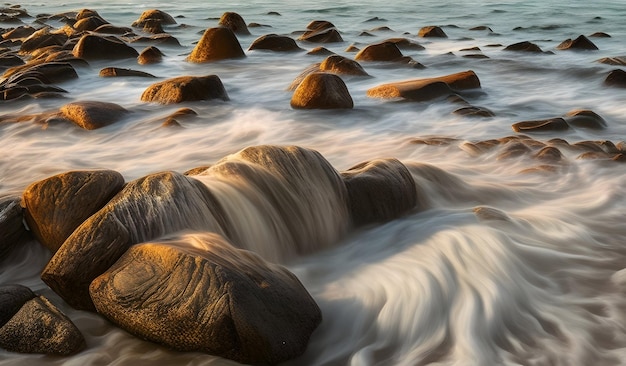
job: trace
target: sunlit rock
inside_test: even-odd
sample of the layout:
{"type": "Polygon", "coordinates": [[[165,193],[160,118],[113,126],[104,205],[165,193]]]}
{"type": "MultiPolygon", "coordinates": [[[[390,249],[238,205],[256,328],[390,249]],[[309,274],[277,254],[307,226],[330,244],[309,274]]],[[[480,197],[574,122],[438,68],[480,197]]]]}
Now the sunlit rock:
{"type": "Polygon", "coordinates": [[[440,27],[436,26],[425,26],[420,29],[418,33],[419,38],[420,37],[426,37],[447,38],[446,34],[440,27]]]}
{"type": "Polygon", "coordinates": [[[306,76],[295,90],[290,103],[293,109],[349,109],[353,108],[353,100],[344,82],[339,76],[328,73],[317,72],[306,76]]]}
{"type": "Polygon", "coordinates": [[[225,12],[221,17],[218,24],[221,26],[228,28],[236,34],[249,35],[250,33],[244,20],[242,16],[237,13],[233,12],[225,12]]]}
{"type": "Polygon", "coordinates": [[[597,130],[606,128],[607,124],[605,120],[601,116],[594,112],[590,110],[573,110],[565,114],[564,118],[571,127],[593,129],[597,130]]]}
{"type": "Polygon", "coordinates": [[[132,26],[135,27],[143,28],[147,22],[156,20],[162,24],[167,25],[176,24],[175,20],[172,16],[167,13],[157,9],[145,10],[136,21],[132,23],[132,26]]]}
{"type": "Polygon", "coordinates": [[[382,98],[402,98],[417,101],[426,101],[446,96],[455,92],[472,89],[477,89],[481,87],[480,81],[477,75],[473,71],[469,70],[463,72],[431,78],[404,81],[385,84],[372,88],[367,91],[367,95],[371,97],[382,98]]]}
{"type": "Polygon", "coordinates": [[[108,67],[100,70],[99,75],[101,77],[142,77],[155,78],[155,76],[151,74],[141,71],[123,68],[113,67],[108,67]]]}
{"type": "Polygon", "coordinates": [[[343,75],[369,76],[369,75],[358,62],[339,55],[331,55],[324,59],[321,63],[319,67],[320,71],[343,75]]]}
{"type": "Polygon", "coordinates": [[[527,41],[523,41],[521,42],[515,43],[507,46],[503,49],[506,51],[517,51],[524,52],[537,53],[541,53],[543,52],[539,46],[531,42],[527,41]]]}
{"type": "Polygon", "coordinates": [[[128,110],[114,103],[95,101],[78,101],[64,105],[60,109],[61,115],[83,129],[92,130],[104,127],[119,121],[128,113],[128,110]]]}
{"type": "Polygon", "coordinates": [[[163,54],[158,48],[153,46],[150,46],[141,51],[141,52],[137,58],[137,62],[142,65],[158,63],[162,61],[163,54]]]}
{"type": "Polygon", "coordinates": [[[586,37],[584,35],[580,35],[580,36],[573,40],[571,39],[567,39],[557,46],[557,50],[567,50],[571,49],[582,50],[598,50],[598,47],[586,37]]]}
{"type": "Polygon", "coordinates": [[[113,267],[92,282],[90,292],[97,310],[119,326],[133,334],[180,351],[199,351],[249,364],[276,364],[296,357],[304,352],[311,334],[321,321],[320,309],[296,277],[281,266],[270,264],[252,252],[235,248],[221,236],[207,233],[186,235],[176,240],[135,245],[128,250],[113,267]]]}
{"type": "Polygon", "coordinates": [[[30,53],[38,49],[54,45],[63,46],[68,39],[68,36],[64,34],[59,34],[51,33],[49,27],[45,27],[33,33],[27,38],[23,42],[20,47],[20,53],[30,53]]]}
{"type": "Polygon", "coordinates": [[[392,42],[383,42],[381,43],[369,45],[359,51],[355,57],[355,60],[360,61],[395,61],[403,57],[402,53],[396,44],[392,42]]]}
{"type": "Polygon", "coordinates": [[[133,48],[114,36],[106,36],[106,37],[94,34],[87,34],[82,36],[78,42],[74,47],[72,52],[75,57],[79,57],[88,60],[123,59],[130,58],[135,58],[138,56],[138,52],[133,48]]]}
{"type": "Polygon", "coordinates": [[[120,173],[110,170],[72,171],[56,175],[31,184],[25,190],[23,194],[22,203],[25,209],[25,219],[36,238],[54,254],[57,250],[79,225],[105,205],[116,194],[122,189],[125,180],[120,173]]]}
{"type": "Polygon", "coordinates": [[[343,42],[343,38],[341,36],[339,32],[335,27],[333,23],[327,21],[321,20],[311,21],[307,26],[307,31],[298,38],[299,40],[317,43],[328,43],[343,42]]]}
{"type": "Polygon", "coordinates": [[[198,63],[222,60],[223,59],[238,58],[245,57],[244,51],[242,50],[241,46],[234,33],[229,28],[223,27],[219,27],[215,28],[208,28],[190,54],[187,59],[190,62],[198,63]]]}
{"type": "Polygon", "coordinates": [[[108,24],[108,22],[98,16],[88,16],[90,17],[83,18],[77,21],[73,26],[74,29],[79,32],[88,31],[94,31],[99,27],[103,25],[108,24]]]}
{"type": "Polygon", "coordinates": [[[157,102],[163,104],[179,103],[187,101],[196,101],[203,100],[220,99],[225,101],[229,100],[227,93],[221,81],[217,75],[210,75],[201,77],[187,76],[183,76],[170,79],[150,85],[142,94],[141,100],[147,102],[157,102]]]}
{"type": "Polygon", "coordinates": [[[250,45],[249,50],[262,50],[281,51],[279,52],[288,51],[298,51],[302,50],[296,43],[292,38],[286,36],[282,36],[275,34],[268,34],[262,36],[258,38],[250,45]]]}
{"type": "Polygon", "coordinates": [[[542,120],[523,121],[512,124],[512,129],[516,132],[526,132],[549,131],[560,131],[567,130],[569,126],[564,118],[559,117],[557,118],[553,118],[542,120]]]}

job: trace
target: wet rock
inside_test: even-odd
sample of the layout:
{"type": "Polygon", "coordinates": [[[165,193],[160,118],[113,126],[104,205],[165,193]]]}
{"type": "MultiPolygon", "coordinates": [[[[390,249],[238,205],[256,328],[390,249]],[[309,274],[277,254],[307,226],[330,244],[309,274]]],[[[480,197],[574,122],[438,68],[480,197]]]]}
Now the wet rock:
{"type": "Polygon", "coordinates": [[[153,46],[149,46],[142,51],[137,58],[137,62],[142,65],[158,63],[162,61],[163,54],[158,48],[153,46]]]}
{"type": "Polygon", "coordinates": [[[384,42],[389,42],[393,43],[400,49],[410,50],[414,51],[419,50],[423,50],[426,48],[418,43],[417,43],[406,38],[390,38],[383,41],[384,42]]]}
{"type": "Polygon", "coordinates": [[[341,35],[335,27],[333,23],[327,21],[321,20],[311,21],[307,26],[307,31],[301,35],[298,39],[299,40],[318,43],[326,43],[343,42],[341,35]]]}
{"type": "Polygon", "coordinates": [[[415,182],[406,166],[396,159],[379,159],[359,164],[341,173],[347,187],[353,223],[357,226],[385,222],[399,217],[414,208],[418,202],[415,182]]]}
{"type": "Polygon", "coordinates": [[[160,20],[156,19],[147,19],[143,24],[142,31],[146,33],[157,34],[164,33],[164,30],[162,26],[162,22],[160,20]]]}
{"type": "Polygon", "coordinates": [[[323,47],[316,47],[312,49],[306,54],[313,55],[331,55],[335,53],[323,47]]]}
{"type": "MultiPolygon", "coordinates": [[[[2,261],[22,240],[26,238],[28,234],[22,222],[23,220],[23,211],[20,205],[20,197],[0,197],[0,261],[2,261]]],[[[2,307],[0,304],[0,311],[2,311],[2,307]]]]}
{"type": "Polygon", "coordinates": [[[354,60],[361,61],[396,61],[402,58],[403,54],[395,43],[391,42],[381,42],[383,43],[373,44],[367,46],[357,53],[354,60]]]}
{"type": "Polygon", "coordinates": [[[26,302],[20,309],[0,330],[0,347],[12,352],[49,354],[56,355],[70,355],[76,353],[85,348],[85,339],[70,319],[44,297],[40,296],[26,302]]]}
{"type": "Polygon", "coordinates": [[[626,71],[619,69],[617,69],[610,72],[605,79],[604,82],[605,85],[615,87],[626,88],[626,71]]]}
{"type": "Polygon", "coordinates": [[[250,33],[244,20],[238,13],[232,12],[225,12],[221,17],[218,24],[221,26],[228,28],[236,34],[249,35],[250,33]]]}
{"type": "Polygon", "coordinates": [[[143,43],[160,44],[164,44],[174,46],[180,46],[178,39],[171,35],[166,33],[160,33],[162,34],[157,34],[147,37],[143,36],[139,36],[128,39],[129,43],[143,43]]]}
{"type": "Polygon", "coordinates": [[[543,52],[539,46],[531,42],[526,41],[520,42],[509,45],[503,49],[506,51],[517,51],[526,52],[537,53],[541,53],[543,52]]]}
{"type": "Polygon", "coordinates": [[[77,21],[88,18],[92,17],[96,17],[101,18],[98,12],[94,10],[90,9],[82,9],[76,13],[75,18],[77,21]]]}
{"type": "Polygon", "coordinates": [[[147,102],[157,102],[162,104],[179,103],[187,101],[196,101],[203,100],[220,99],[225,101],[229,100],[227,93],[221,81],[217,75],[210,75],[201,77],[187,76],[177,77],[153,84],[146,89],[141,96],[141,100],[147,102]]]}
{"type": "Polygon", "coordinates": [[[544,161],[553,163],[558,162],[563,160],[564,158],[561,152],[558,148],[551,146],[546,146],[534,155],[536,159],[544,161]]]}
{"type": "Polygon", "coordinates": [[[70,63],[64,62],[45,62],[41,63],[29,64],[12,68],[8,70],[4,73],[3,77],[8,78],[7,83],[14,83],[19,84],[20,80],[28,78],[32,78],[38,80],[40,83],[47,84],[65,81],[77,78],[79,78],[74,68],[70,63]]]}
{"type": "Polygon", "coordinates": [[[26,38],[32,35],[36,30],[36,29],[30,26],[26,25],[22,25],[12,29],[2,34],[2,39],[7,40],[11,40],[15,39],[26,38]]]}
{"type": "Polygon", "coordinates": [[[1,55],[0,56],[0,67],[10,67],[23,65],[24,63],[23,59],[15,54],[6,53],[1,55]]]}
{"type": "Polygon", "coordinates": [[[339,55],[331,55],[326,58],[320,65],[319,70],[336,74],[352,75],[363,76],[369,76],[369,75],[358,62],[339,55]]]}
{"type": "Polygon", "coordinates": [[[280,52],[289,51],[298,51],[302,50],[296,43],[292,38],[286,36],[282,36],[275,34],[268,34],[262,36],[258,38],[250,45],[249,50],[261,50],[282,51],[280,52]]]}
{"type": "Polygon", "coordinates": [[[80,127],[87,130],[92,130],[104,127],[119,121],[129,112],[126,109],[114,103],[95,101],[79,101],[64,105],[60,109],[61,115],[80,127]]]}
{"type": "Polygon", "coordinates": [[[208,28],[203,35],[187,59],[188,61],[197,63],[215,61],[225,59],[245,57],[244,51],[242,50],[241,46],[234,33],[229,28],[221,27],[216,28],[208,28]]]}
{"type": "Polygon", "coordinates": [[[626,154],[622,153],[613,156],[612,160],[616,162],[625,163],[626,161],[626,154]]]}
{"type": "Polygon", "coordinates": [[[531,150],[525,143],[521,142],[511,142],[506,144],[502,150],[498,155],[497,159],[500,160],[515,158],[522,156],[531,152],[531,150]]]}
{"type": "Polygon", "coordinates": [[[30,300],[35,298],[36,296],[29,288],[21,285],[14,285],[4,284],[0,286],[0,328],[2,328],[22,307],[25,304],[30,300]]]}
{"type": "Polygon", "coordinates": [[[622,66],[626,66],[626,56],[618,56],[616,57],[607,57],[599,59],[595,62],[597,62],[610,65],[622,66]]]}
{"type": "Polygon", "coordinates": [[[557,50],[567,50],[571,49],[582,50],[598,50],[598,47],[586,37],[583,35],[581,35],[574,40],[568,39],[557,46],[557,50]]]}
{"type": "Polygon", "coordinates": [[[427,26],[421,28],[418,33],[419,38],[420,37],[430,37],[447,38],[446,34],[440,27],[436,26],[427,26]]]}
{"type": "Polygon", "coordinates": [[[25,219],[36,238],[54,254],[58,249],[77,227],[93,214],[106,205],[109,200],[123,188],[124,179],[119,172],[108,170],[94,170],[92,171],[72,171],[56,175],[34,183],[27,187],[23,195],[22,204],[25,209],[25,219]]]}
{"type": "Polygon", "coordinates": [[[305,77],[295,90],[290,103],[292,108],[297,109],[349,109],[353,108],[353,101],[345,84],[339,76],[333,74],[317,72],[309,75],[305,77]]]}
{"type": "Polygon", "coordinates": [[[543,120],[524,121],[515,123],[511,126],[515,132],[527,132],[550,131],[561,131],[566,130],[570,127],[564,119],[559,117],[543,120]]]}
{"type": "Polygon", "coordinates": [[[470,89],[476,89],[481,87],[480,82],[476,74],[472,70],[462,72],[439,77],[411,80],[385,84],[370,89],[366,92],[369,97],[386,98],[403,98],[415,101],[425,101],[446,96],[455,92],[470,89]]]}
{"type": "Polygon", "coordinates": [[[318,72],[320,72],[320,67],[321,63],[316,63],[309,66],[296,77],[287,89],[291,91],[295,91],[297,88],[306,77],[311,74],[318,72]]]}
{"type": "Polygon", "coordinates": [[[352,53],[356,53],[360,51],[360,49],[356,46],[353,44],[349,46],[345,49],[345,52],[352,53]]]}
{"type": "Polygon", "coordinates": [[[600,38],[611,38],[611,37],[608,33],[602,32],[594,32],[593,34],[589,35],[589,37],[600,38]]]}
{"type": "Polygon", "coordinates": [[[108,22],[98,16],[88,16],[90,17],[83,18],[77,21],[73,26],[74,29],[79,32],[89,31],[93,31],[103,25],[108,24],[108,22]]]}
{"type": "Polygon", "coordinates": [[[479,221],[497,221],[510,222],[512,221],[509,215],[508,215],[503,211],[492,207],[484,206],[477,206],[472,210],[479,221]]]}
{"type": "Polygon", "coordinates": [[[596,113],[590,110],[574,110],[567,113],[564,118],[571,127],[593,129],[597,130],[602,129],[607,127],[606,121],[600,116],[596,113]]]}
{"type": "Polygon", "coordinates": [[[20,53],[30,53],[38,49],[54,45],[59,46],[63,46],[68,39],[68,36],[64,34],[51,33],[49,28],[45,27],[35,32],[30,36],[23,41],[20,47],[20,53]]]}
{"type": "Polygon", "coordinates": [[[155,78],[155,76],[151,74],[141,71],[129,69],[113,67],[108,67],[100,70],[99,75],[101,77],[144,77],[155,78]]]}
{"type": "Polygon", "coordinates": [[[127,27],[121,27],[115,26],[111,24],[103,24],[95,29],[93,32],[98,33],[106,34],[123,35],[132,33],[132,29],[127,27]]]}
{"type": "Polygon", "coordinates": [[[177,23],[173,17],[165,12],[155,9],[154,9],[144,11],[136,21],[132,23],[131,27],[136,27],[143,28],[146,23],[152,21],[156,20],[164,25],[169,25],[177,23]]]}
{"type": "Polygon", "coordinates": [[[191,234],[174,241],[140,244],[129,249],[112,268],[94,280],[89,289],[97,310],[119,326],[138,336],[181,351],[200,351],[248,364],[276,364],[296,357],[304,352],[311,334],[321,321],[321,313],[317,305],[296,277],[283,267],[266,262],[255,253],[235,248],[222,237],[215,234],[191,234]],[[203,249],[194,249],[190,243],[203,249]]]}
{"type": "Polygon", "coordinates": [[[109,36],[105,37],[94,34],[87,34],[82,36],[78,42],[74,47],[72,52],[75,57],[79,57],[88,60],[123,59],[130,58],[135,58],[138,56],[138,52],[132,47],[113,36],[109,36]]]}
{"type": "Polygon", "coordinates": [[[484,31],[493,32],[493,31],[490,27],[486,26],[476,26],[469,29],[471,31],[484,31]]]}
{"type": "Polygon", "coordinates": [[[477,106],[466,106],[468,107],[463,107],[455,110],[453,113],[456,114],[469,117],[483,117],[487,118],[496,116],[493,112],[486,108],[477,106]]]}

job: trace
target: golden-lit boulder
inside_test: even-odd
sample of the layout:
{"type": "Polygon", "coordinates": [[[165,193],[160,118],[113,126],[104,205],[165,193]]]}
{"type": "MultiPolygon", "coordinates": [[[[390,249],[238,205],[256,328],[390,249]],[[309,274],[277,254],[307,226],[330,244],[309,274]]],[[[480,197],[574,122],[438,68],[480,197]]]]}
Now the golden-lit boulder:
{"type": "Polygon", "coordinates": [[[295,90],[290,103],[293,109],[349,109],[353,108],[353,100],[343,80],[338,75],[327,73],[318,72],[307,75],[295,90]]]}
{"type": "Polygon", "coordinates": [[[225,101],[229,100],[227,93],[221,81],[217,75],[209,75],[200,77],[188,76],[183,76],[170,79],[150,85],[143,93],[141,97],[141,101],[152,102],[157,102],[163,104],[179,103],[187,101],[196,101],[203,100],[220,99],[225,101]]]}
{"type": "Polygon", "coordinates": [[[187,59],[190,62],[198,63],[214,61],[225,59],[245,57],[245,53],[235,35],[229,28],[223,27],[217,27],[215,28],[208,28],[190,54],[187,59]]]}
{"type": "Polygon", "coordinates": [[[231,30],[236,34],[249,35],[250,33],[246,24],[242,16],[237,13],[233,12],[225,12],[221,17],[218,24],[231,30]]]}

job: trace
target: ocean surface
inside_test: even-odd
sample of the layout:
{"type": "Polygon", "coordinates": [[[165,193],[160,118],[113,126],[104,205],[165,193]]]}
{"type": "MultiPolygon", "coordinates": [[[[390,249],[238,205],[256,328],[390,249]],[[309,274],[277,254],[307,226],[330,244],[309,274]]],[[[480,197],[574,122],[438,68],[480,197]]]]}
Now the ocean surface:
{"type": "MultiPolygon", "coordinates": [[[[619,1],[370,1],[119,1],[33,1],[21,3],[31,15],[93,9],[114,25],[129,27],[144,10],[157,8],[174,16],[178,24],[164,27],[182,46],[156,45],[166,55],[160,64],[138,65],[135,60],[95,61],[77,70],[79,79],[56,84],[69,92],[62,98],[0,102],[0,117],[48,112],[77,99],[114,102],[132,111],[123,121],[90,132],[66,123],[0,123],[0,196],[20,194],[32,182],[69,170],[102,168],[120,171],[127,181],[165,170],[183,171],[215,162],[246,147],[267,144],[302,146],[319,151],[339,172],[370,159],[396,157],[409,167],[419,188],[420,204],[413,212],[390,222],[355,230],[331,248],[282,263],[300,279],[322,309],[323,322],[313,334],[305,354],[287,365],[626,365],[626,165],[607,158],[581,159],[582,150],[562,147],[563,161],[548,164],[534,157],[535,152],[510,154],[505,141],[481,153],[471,148],[477,142],[517,135],[510,126],[515,122],[559,117],[574,109],[589,109],[606,119],[605,129],[573,128],[563,131],[526,134],[543,145],[558,137],[572,144],[583,141],[610,141],[617,145],[626,139],[626,89],[607,87],[602,82],[615,66],[598,63],[597,59],[626,55],[626,5],[619,1]],[[255,22],[265,26],[250,28],[251,36],[237,36],[244,50],[260,35],[275,33],[297,38],[311,20],[329,20],[339,29],[345,42],[321,45],[351,59],[356,53],[345,51],[351,44],[359,48],[393,37],[407,37],[426,49],[401,51],[426,67],[421,69],[395,63],[360,62],[371,77],[342,76],[355,103],[352,110],[293,110],[289,85],[306,67],[325,58],[301,52],[246,51],[246,58],[199,64],[184,61],[206,28],[215,26],[224,11],[238,12],[248,23],[255,22]],[[469,117],[451,113],[460,106],[446,99],[419,103],[369,98],[367,89],[388,82],[445,75],[473,69],[483,88],[461,96],[472,105],[491,109],[495,117],[469,117]],[[218,74],[231,100],[195,102],[164,106],[140,101],[140,96],[155,78],[99,78],[99,70],[110,65],[153,73],[161,80],[176,76],[218,74]],[[591,39],[599,51],[556,50],[562,40],[603,31],[612,37],[591,39]],[[181,107],[191,107],[199,116],[180,120],[182,129],[161,126],[166,117],[181,107]],[[504,52],[504,46],[530,40],[547,53],[504,52]],[[449,38],[419,38],[420,27],[439,24],[449,38]],[[469,30],[484,25],[490,30],[469,30]],[[463,56],[481,53],[485,58],[463,56]],[[477,46],[480,51],[460,51],[477,46]]],[[[34,241],[16,250],[0,266],[0,284],[20,283],[49,298],[71,318],[86,337],[87,349],[69,358],[0,352],[0,365],[232,365],[237,363],[200,353],[179,353],[134,337],[95,314],[71,309],[38,278],[51,253],[34,241]]],[[[306,51],[320,45],[297,41],[306,51]]],[[[149,43],[131,44],[140,52],[149,43]]]]}

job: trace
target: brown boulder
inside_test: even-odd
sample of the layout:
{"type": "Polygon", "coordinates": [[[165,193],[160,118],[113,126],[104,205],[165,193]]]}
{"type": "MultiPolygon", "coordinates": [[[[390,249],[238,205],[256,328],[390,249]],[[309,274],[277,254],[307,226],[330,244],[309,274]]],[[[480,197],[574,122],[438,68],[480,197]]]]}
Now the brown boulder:
{"type": "Polygon", "coordinates": [[[108,59],[118,59],[135,58],[139,55],[136,50],[114,36],[107,36],[105,37],[94,34],[87,34],[82,36],[78,42],[74,47],[72,52],[74,56],[89,60],[108,59]]]}
{"type": "Polygon", "coordinates": [[[602,117],[596,113],[590,110],[574,110],[567,113],[564,118],[568,124],[573,127],[578,127],[592,129],[602,129],[607,127],[606,121],[602,117]]]}
{"type": "Polygon", "coordinates": [[[364,48],[357,53],[354,60],[361,61],[395,61],[403,57],[402,53],[395,43],[391,42],[384,42],[376,44],[369,45],[364,48]]]}
{"type": "Polygon", "coordinates": [[[77,21],[91,17],[97,17],[101,18],[98,12],[94,10],[90,9],[82,9],[76,13],[75,18],[77,21]]]}
{"type": "Polygon", "coordinates": [[[547,131],[559,131],[566,130],[570,127],[564,119],[559,117],[543,120],[537,120],[517,122],[512,125],[512,129],[516,132],[524,132],[547,131]]]}
{"type": "Polygon", "coordinates": [[[519,51],[524,52],[541,53],[543,52],[539,46],[533,43],[527,41],[523,41],[521,42],[515,43],[508,46],[503,49],[506,51],[519,51]]]}
{"type": "Polygon", "coordinates": [[[142,64],[143,65],[148,64],[152,64],[161,62],[163,54],[158,48],[153,46],[149,46],[142,51],[139,55],[137,59],[138,64],[142,64]]]}
{"type": "Polygon", "coordinates": [[[317,72],[309,75],[305,77],[295,90],[290,103],[292,108],[299,109],[349,109],[353,108],[353,101],[345,84],[339,76],[333,74],[317,72]]]}
{"type": "Polygon", "coordinates": [[[109,200],[122,189],[125,180],[119,172],[108,170],[94,170],[92,171],[72,171],[56,175],[34,183],[27,187],[23,194],[22,205],[25,209],[25,219],[36,238],[54,254],[58,249],[77,227],[93,214],[106,205],[109,200]]]}
{"type": "Polygon", "coordinates": [[[599,59],[595,62],[603,63],[604,64],[620,66],[626,66],[626,56],[617,56],[615,57],[607,57],[599,59]]]}
{"type": "Polygon", "coordinates": [[[37,80],[41,83],[46,84],[65,81],[77,78],[79,78],[74,68],[70,63],[64,62],[36,62],[8,69],[3,75],[3,77],[8,78],[7,84],[14,83],[18,84],[21,79],[32,78],[37,80]]]}
{"type": "Polygon", "coordinates": [[[30,36],[36,31],[38,31],[36,29],[30,26],[24,25],[22,25],[5,32],[2,35],[2,39],[7,40],[26,38],[30,36]]]}
{"type": "Polygon", "coordinates": [[[99,75],[101,77],[144,77],[155,78],[155,76],[151,74],[141,71],[129,69],[113,67],[109,67],[100,70],[99,75]]]}
{"type": "Polygon", "coordinates": [[[383,41],[384,42],[390,42],[395,44],[399,49],[412,50],[423,50],[426,48],[425,47],[413,41],[406,38],[390,38],[383,41]]]}
{"type": "Polygon", "coordinates": [[[622,88],[626,88],[626,71],[619,69],[615,69],[608,74],[604,81],[604,84],[608,86],[618,87],[622,88]]]}
{"type": "Polygon", "coordinates": [[[330,55],[320,64],[319,68],[321,71],[328,72],[336,74],[353,75],[362,76],[369,76],[369,75],[358,62],[339,55],[330,55]]]}
{"type": "Polygon", "coordinates": [[[132,29],[127,27],[120,27],[109,24],[103,24],[94,30],[95,33],[111,34],[122,35],[132,33],[132,29]]]}
{"type": "Polygon", "coordinates": [[[335,53],[331,51],[324,47],[319,46],[312,49],[308,52],[307,53],[307,54],[312,55],[331,55],[335,53]]]}
{"type": "MultiPolygon", "coordinates": [[[[0,199],[0,262],[4,259],[12,249],[16,247],[23,239],[27,237],[27,232],[22,222],[24,217],[23,215],[23,211],[20,205],[20,197],[4,197],[0,199]]],[[[0,305],[0,311],[2,310],[0,305]]]]}
{"type": "Polygon", "coordinates": [[[302,34],[298,39],[299,40],[318,43],[327,43],[344,42],[340,34],[333,24],[330,22],[322,20],[316,20],[311,22],[307,26],[307,31],[302,34]]]}
{"type": "Polygon", "coordinates": [[[21,309],[24,304],[30,300],[35,298],[36,296],[29,288],[22,285],[4,285],[0,285],[0,329],[21,309]]]}
{"type": "Polygon", "coordinates": [[[225,12],[221,17],[218,24],[221,26],[228,28],[236,34],[249,35],[250,33],[244,20],[238,13],[232,12],[225,12]]]}
{"type": "Polygon", "coordinates": [[[197,63],[215,61],[224,59],[245,57],[244,51],[242,49],[240,44],[235,35],[229,28],[223,27],[218,27],[216,28],[208,28],[203,35],[187,59],[188,61],[197,63]]]}
{"type": "Polygon", "coordinates": [[[12,352],[49,354],[54,355],[70,355],[78,352],[85,348],[86,344],[84,337],[67,316],[66,316],[43,296],[39,296],[26,302],[20,309],[5,325],[0,328],[0,347],[12,352]]]}
{"type": "Polygon", "coordinates": [[[165,25],[176,24],[175,19],[170,15],[160,10],[154,9],[144,11],[136,21],[132,23],[132,27],[136,27],[143,28],[147,22],[156,20],[165,25]]]}
{"type": "Polygon", "coordinates": [[[217,99],[221,99],[225,101],[229,100],[227,93],[221,81],[217,75],[210,75],[201,77],[187,76],[177,77],[153,84],[146,89],[141,96],[141,100],[148,102],[157,102],[162,104],[179,103],[187,101],[193,101],[217,99]]]}
{"type": "Polygon", "coordinates": [[[396,218],[414,208],[417,204],[417,193],[415,181],[406,166],[396,159],[380,159],[372,161],[361,163],[341,173],[347,188],[353,223],[357,226],[388,221],[396,218]]]}
{"type": "Polygon", "coordinates": [[[399,97],[411,100],[420,101],[424,101],[446,96],[455,92],[470,89],[476,89],[481,87],[480,82],[476,74],[472,70],[462,72],[438,77],[405,81],[385,84],[372,88],[367,91],[367,95],[371,97],[384,98],[397,98],[399,97]]]}
{"type": "Polygon", "coordinates": [[[305,351],[310,335],[321,321],[320,309],[297,278],[285,268],[267,262],[252,252],[235,248],[218,234],[207,233],[186,235],[174,241],[141,244],[131,247],[112,268],[91,282],[90,293],[97,310],[119,326],[143,339],[147,339],[180,351],[200,351],[248,364],[272,365],[297,357],[305,351]]]}
{"type": "Polygon", "coordinates": [[[580,35],[579,37],[574,40],[570,39],[567,39],[557,46],[557,50],[567,50],[571,49],[582,50],[598,50],[598,47],[586,37],[584,35],[580,35]]]}
{"type": "Polygon", "coordinates": [[[93,31],[103,25],[108,24],[108,22],[98,16],[88,16],[90,17],[83,18],[77,21],[73,26],[74,29],[79,32],[89,31],[93,31]]]}
{"type": "Polygon", "coordinates": [[[30,36],[23,41],[20,47],[20,53],[30,53],[38,49],[54,45],[59,46],[63,46],[68,39],[68,36],[64,34],[55,34],[51,33],[49,27],[45,27],[30,35],[30,36]]]}
{"type": "Polygon", "coordinates": [[[118,121],[128,113],[126,109],[114,103],[94,101],[79,101],[64,105],[60,109],[61,115],[80,127],[87,130],[92,130],[104,127],[118,121]]]}
{"type": "Polygon", "coordinates": [[[436,26],[427,26],[421,28],[418,33],[419,38],[420,37],[430,37],[447,38],[446,34],[440,27],[436,26]]]}
{"type": "Polygon", "coordinates": [[[258,38],[250,45],[249,50],[261,50],[284,51],[298,51],[302,50],[296,43],[292,38],[286,36],[282,36],[275,34],[268,34],[262,36],[258,38]]]}

